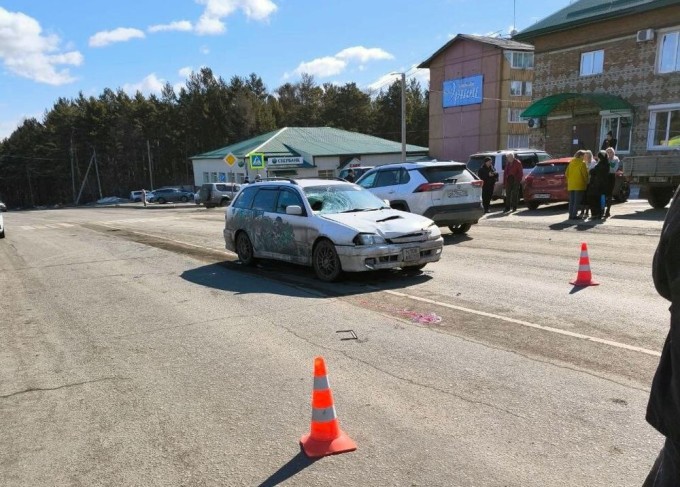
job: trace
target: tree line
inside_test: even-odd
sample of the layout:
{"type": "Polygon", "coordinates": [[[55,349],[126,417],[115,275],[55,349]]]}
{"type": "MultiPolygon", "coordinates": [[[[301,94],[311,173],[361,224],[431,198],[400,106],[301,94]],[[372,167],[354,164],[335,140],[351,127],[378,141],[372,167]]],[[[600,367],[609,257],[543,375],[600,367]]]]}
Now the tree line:
{"type": "MultiPolygon", "coordinates": [[[[85,97],[81,92],[76,99],[59,98],[40,120],[27,118],[9,137],[0,142],[0,196],[10,208],[72,203],[81,191],[80,203],[91,202],[102,196],[127,196],[130,190],[150,187],[152,175],[154,187],[166,185],[194,185],[190,156],[217,149],[285,126],[328,126],[372,135],[396,141],[401,141],[401,84],[398,80],[376,93],[362,90],[353,82],[340,85],[329,83],[318,85],[311,75],[303,75],[299,82],[284,84],[270,93],[259,76],[252,74],[246,77],[234,76],[228,81],[214,75],[210,68],[203,68],[190,76],[178,92],[168,83],[159,95],[144,96],[140,91],[132,97],[122,90],[105,89],[98,97],[85,97]]],[[[414,78],[406,82],[407,108],[407,143],[428,146],[428,92],[414,78]]]]}

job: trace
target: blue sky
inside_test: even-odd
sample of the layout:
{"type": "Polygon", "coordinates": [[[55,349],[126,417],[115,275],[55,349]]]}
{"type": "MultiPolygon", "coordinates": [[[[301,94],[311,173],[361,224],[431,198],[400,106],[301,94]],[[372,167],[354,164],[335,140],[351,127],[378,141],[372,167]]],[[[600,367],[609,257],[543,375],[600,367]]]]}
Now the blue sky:
{"type": "Polygon", "coordinates": [[[132,94],[139,90],[146,94],[159,91],[164,82],[180,87],[191,72],[205,65],[227,80],[235,75],[245,76],[253,72],[261,76],[270,92],[287,81],[296,82],[303,71],[313,74],[317,82],[356,82],[362,89],[385,87],[389,73],[405,71],[427,83],[427,73],[412,69],[457,34],[508,35],[513,26],[520,30],[569,5],[568,0],[287,0],[0,0],[0,140],[8,136],[25,117],[40,119],[59,97],[75,98],[81,90],[86,96],[98,96],[104,88],[123,89],[132,94]]]}

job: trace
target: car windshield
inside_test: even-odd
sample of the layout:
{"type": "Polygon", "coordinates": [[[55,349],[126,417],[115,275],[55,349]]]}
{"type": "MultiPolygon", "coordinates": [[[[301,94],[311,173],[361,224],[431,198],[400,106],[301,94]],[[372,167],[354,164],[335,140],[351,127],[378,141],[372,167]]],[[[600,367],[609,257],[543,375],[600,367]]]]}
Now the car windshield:
{"type": "Polygon", "coordinates": [[[335,184],[333,185],[327,185],[306,187],[304,191],[312,209],[315,213],[324,214],[330,214],[348,212],[371,211],[378,210],[384,208],[389,208],[385,203],[366,189],[354,185],[346,184],[335,184]]]}
{"type": "Polygon", "coordinates": [[[540,164],[535,166],[531,172],[532,175],[545,175],[564,174],[566,170],[567,164],[540,164]]]}
{"type": "Polygon", "coordinates": [[[448,182],[469,182],[474,180],[476,178],[462,165],[449,165],[447,166],[434,166],[418,169],[418,170],[426,179],[429,183],[448,182]]]}

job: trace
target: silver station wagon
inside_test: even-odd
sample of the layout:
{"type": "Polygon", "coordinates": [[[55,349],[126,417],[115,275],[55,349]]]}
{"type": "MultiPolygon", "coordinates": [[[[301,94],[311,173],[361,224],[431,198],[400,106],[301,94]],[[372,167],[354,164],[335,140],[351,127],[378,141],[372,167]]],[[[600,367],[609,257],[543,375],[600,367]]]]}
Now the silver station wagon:
{"type": "Polygon", "coordinates": [[[391,209],[387,203],[360,186],[340,180],[310,179],[261,181],[245,186],[225,212],[225,248],[236,253],[243,264],[250,265],[258,258],[281,260],[313,267],[318,278],[324,281],[336,281],[344,271],[351,272],[398,268],[406,270],[420,270],[428,263],[440,260],[443,242],[439,228],[433,221],[425,217],[402,211],[391,209]]]}

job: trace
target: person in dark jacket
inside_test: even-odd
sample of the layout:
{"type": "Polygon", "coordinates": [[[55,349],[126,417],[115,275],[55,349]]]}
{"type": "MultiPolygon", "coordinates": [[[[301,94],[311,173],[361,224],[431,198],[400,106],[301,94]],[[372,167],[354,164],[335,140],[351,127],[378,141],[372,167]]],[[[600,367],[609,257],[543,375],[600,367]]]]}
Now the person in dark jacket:
{"type": "Polygon", "coordinates": [[[671,302],[670,313],[670,329],[663,347],[658,367],[653,380],[647,409],[646,420],[667,439],[645,482],[642,487],[667,487],[680,485],[680,186],[676,192],[665,220],[653,262],[653,278],[657,292],[663,297],[671,302]]]}
{"type": "Polygon", "coordinates": [[[590,171],[590,178],[587,191],[587,195],[592,219],[601,219],[604,211],[603,199],[607,189],[609,170],[609,163],[607,155],[605,151],[602,150],[598,152],[598,162],[590,171]]]}
{"type": "Polygon", "coordinates": [[[496,181],[498,180],[498,174],[494,169],[492,165],[492,157],[486,157],[481,168],[479,169],[478,174],[479,178],[483,181],[482,194],[482,201],[485,214],[489,212],[490,204],[494,191],[496,181]]]}
{"type": "Polygon", "coordinates": [[[606,138],[603,141],[602,145],[601,146],[601,150],[605,150],[610,147],[616,149],[617,141],[618,140],[613,137],[613,133],[614,132],[610,131],[606,134],[606,138]]]}

